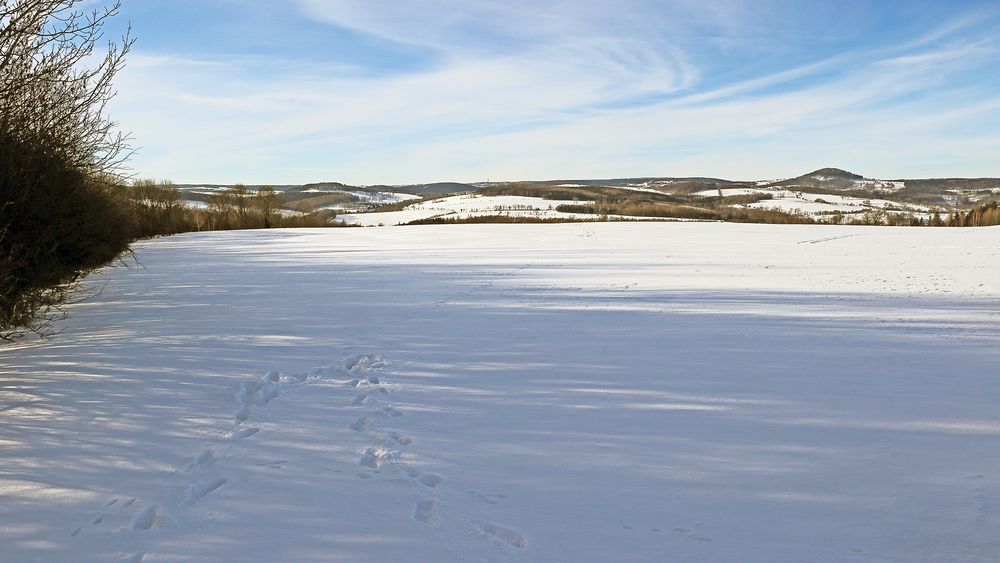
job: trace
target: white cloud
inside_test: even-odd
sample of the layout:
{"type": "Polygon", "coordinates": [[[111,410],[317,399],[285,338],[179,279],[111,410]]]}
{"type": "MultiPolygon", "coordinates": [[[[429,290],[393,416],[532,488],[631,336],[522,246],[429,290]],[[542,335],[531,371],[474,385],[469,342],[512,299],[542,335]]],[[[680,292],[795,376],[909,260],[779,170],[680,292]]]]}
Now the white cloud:
{"type": "MultiPolygon", "coordinates": [[[[944,162],[971,167],[969,143],[946,142],[952,127],[997,114],[997,104],[984,103],[950,114],[941,111],[959,97],[953,75],[997,57],[990,42],[962,41],[948,34],[945,48],[929,41],[875,53],[845,53],[817,62],[709,90],[697,87],[702,73],[679,47],[647,38],[640,2],[629,16],[632,34],[605,33],[600,21],[607,12],[604,2],[579,3],[568,23],[537,16],[536,4],[479,1],[469,4],[441,0],[416,16],[418,2],[360,9],[357,2],[299,1],[315,16],[398,42],[411,35],[442,53],[432,68],[375,76],[291,64],[276,72],[268,59],[192,60],[137,53],[121,77],[114,114],[145,149],[134,162],[139,173],[185,181],[302,182],[328,179],[360,183],[562,177],[713,174],[743,178],[797,173],[815,164],[848,166],[870,174],[890,175],[904,154],[920,156],[922,163],[944,162]],[[517,48],[470,50],[444,47],[456,26],[493,17],[504,34],[518,38],[517,48]],[[574,34],[552,34],[555,25],[574,34]],[[917,92],[919,99],[899,102],[917,92]]],[[[997,135],[982,135],[978,141],[997,148],[997,135]]],[[[708,10],[701,17],[720,19],[726,10],[708,10]]]]}

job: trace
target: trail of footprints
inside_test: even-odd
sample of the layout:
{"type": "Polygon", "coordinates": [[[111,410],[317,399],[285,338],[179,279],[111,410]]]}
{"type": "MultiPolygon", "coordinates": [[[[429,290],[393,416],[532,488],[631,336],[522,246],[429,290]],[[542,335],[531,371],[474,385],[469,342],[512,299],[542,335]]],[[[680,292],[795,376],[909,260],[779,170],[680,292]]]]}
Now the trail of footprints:
{"type": "MultiPolygon", "coordinates": [[[[390,448],[397,446],[407,446],[413,443],[413,439],[397,431],[379,432],[383,421],[394,418],[402,417],[404,413],[390,404],[382,405],[382,399],[388,397],[392,392],[381,380],[378,373],[386,362],[379,356],[362,356],[349,358],[341,365],[344,371],[358,376],[346,382],[345,386],[360,392],[349,402],[351,406],[371,409],[366,413],[361,415],[348,427],[353,431],[361,433],[374,433],[376,439],[373,445],[365,449],[359,460],[359,464],[374,472],[380,472],[384,466],[391,465],[416,484],[432,489],[442,482],[442,478],[436,474],[417,471],[400,463],[401,451],[390,448]]],[[[425,523],[434,520],[432,516],[434,500],[425,500],[418,504],[416,519],[425,523]]],[[[371,474],[363,473],[358,477],[371,478],[371,474]]]]}
{"type": "MultiPolygon", "coordinates": [[[[412,438],[396,430],[382,429],[385,422],[402,417],[405,413],[387,401],[391,393],[390,386],[382,381],[379,373],[387,363],[382,356],[374,354],[359,354],[347,357],[338,365],[290,374],[271,371],[256,380],[240,382],[233,393],[236,404],[233,414],[234,428],[228,432],[228,441],[231,446],[256,436],[262,429],[251,424],[267,404],[281,395],[283,385],[296,385],[327,372],[341,372],[353,377],[343,385],[358,392],[349,402],[349,406],[368,409],[350,424],[350,430],[372,436],[375,442],[363,451],[358,462],[365,469],[357,474],[360,479],[370,479],[390,468],[420,489],[431,493],[444,479],[435,473],[419,471],[402,463],[400,447],[409,446],[415,442],[412,438]]],[[[227,456],[220,456],[214,449],[206,449],[195,456],[184,466],[171,474],[191,477],[179,502],[170,502],[170,494],[163,495],[167,500],[134,508],[138,504],[136,498],[107,500],[88,525],[99,526],[110,516],[115,514],[120,522],[128,511],[134,511],[127,523],[116,531],[141,533],[159,527],[172,527],[178,523],[171,514],[173,508],[182,509],[195,504],[226,486],[230,481],[213,466],[227,456]]],[[[521,549],[527,549],[527,539],[517,531],[493,524],[456,516],[471,527],[473,532],[492,542],[521,549]]],[[[428,525],[440,523],[442,502],[429,494],[414,505],[413,516],[415,521],[428,525]]],[[[505,495],[483,495],[474,491],[466,491],[489,504],[496,504],[505,495]]],[[[146,557],[142,551],[118,558],[114,561],[140,562],[146,557]]],[[[255,465],[280,469],[288,460],[279,460],[255,465]]],[[[84,524],[72,531],[70,536],[75,538],[89,526],[84,524]]]]}
{"type": "MultiPolygon", "coordinates": [[[[345,386],[358,392],[349,402],[350,406],[367,409],[348,426],[353,431],[371,436],[375,442],[363,451],[357,463],[365,469],[358,474],[359,478],[368,479],[389,469],[427,494],[416,502],[413,509],[413,519],[420,523],[433,526],[439,524],[444,517],[442,510],[443,502],[434,496],[434,489],[443,482],[443,478],[435,473],[420,471],[405,464],[402,459],[402,452],[399,448],[413,444],[412,438],[394,430],[382,428],[384,424],[392,419],[404,416],[403,412],[387,401],[393,392],[378,374],[385,362],[380,356],[364,356],[347,359],[342,365],[342,370],[357,376],[347,382],[345,386]]],[[[471,529],[472,533],[499,545],[525,550],[528,544],[526,536],[515,530],[494,524],[457,515],[454,519],[471,529]]],[[[472,491],[466,491],[486,504],[497,504],[506,495],[485,495],[472,491]]]]}
{"type": "MultiPolygon", "coordinates": [[[[118,498],[113,498],[104,503],[89,525],[97,527],[113,516],[117,520],[126,522],[115,531],[120,532],[144,532],[157,528],[173,527],[178,523],[170,513],[195,504],[225,486],[230,481],[213,467],[222,458],[212,449],[206,449],[192,458],[190,462],[168,476],[181,475],[190,479],[177,500],[177,493],[166,492],[160,495],[162,500],[141,506],[137,509],[131,507],[143,504],[134,497],[124,501],[118,498]],[[131,517],[127,517],[128,511],[134,511],[131,517]]],[[[261,409],[281,394],[282,385],[301,383],[325,370],[321,368],[307,372],[283,375],[276,371],[272,371],[253,381],[239,383],[233,393],[236,404],[233,414],[234,428],[227,433],[230,446],[253,437],[260,431],[259,427],[253,426],[249,423],[261,409]]],[[[146,555],[142,551],[114,559],[118,561],[141,562],[146,555]]],[[[85,530],[88,525],[82,525],[71,532],[70,536],[75,537],[85,530]]],[[[285,461],[267,464],[279,468],[285,461]]]]}

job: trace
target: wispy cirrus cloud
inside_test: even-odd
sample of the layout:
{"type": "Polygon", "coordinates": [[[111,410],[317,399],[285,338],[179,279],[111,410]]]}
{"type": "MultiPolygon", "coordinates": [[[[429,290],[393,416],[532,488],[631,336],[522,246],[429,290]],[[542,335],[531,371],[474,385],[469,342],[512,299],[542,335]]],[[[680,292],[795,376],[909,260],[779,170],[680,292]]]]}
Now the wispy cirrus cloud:
{"type": "Polygon", "coordinates": [[[541,8],[530,2],[401,2],[379,7],[353,1],[296,0],[292,5],[311,22],[414,52],[409,62],[373,74],[333,59],[321,64],[282,56],[175,57],[162,53],[140,53],[122,78],[116,114],[146,148],[134,164],[141,173],[192,181],[292,182],[331,179],[362,183],[501,178],[711,174],[743,178],[797,173],[814,165],[839,165],[878,175],[984,175],[993,164],[961,138],[975,137],[981,146],[1000,148],[1000,136],[987,126],[997,120],[997,80],[984,73],[1000,64],[988,8],[952,14],[932,25],[910,21],[908,33],[887,32],[888,40],[859,44],[823,39],[828,48],[806,55],[782,38],[776,24],[807,26],[811,20],[774,16],[771,3],[628,2],[613,9],[603,2],[557,2],[541,8]]]}

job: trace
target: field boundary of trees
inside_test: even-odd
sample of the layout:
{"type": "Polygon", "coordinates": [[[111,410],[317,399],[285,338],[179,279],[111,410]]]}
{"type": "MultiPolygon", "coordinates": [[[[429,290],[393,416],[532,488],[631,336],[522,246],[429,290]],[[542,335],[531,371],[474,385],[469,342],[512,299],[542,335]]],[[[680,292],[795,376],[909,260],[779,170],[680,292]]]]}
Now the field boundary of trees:
{"type": "Polygon", "coordinates": [[[349,226],[335,221],[336,211],[326,209],[305,213],[293,212],[283,209],[281,195],[272,188],[265,186],[255,190],[239,183],[228,189],[218,191],[204,197],[205,207],[194,207],[186,203],[179,188],[169,181],[138,180],[114,189],[116,204],[124,208],[129,219],[129,230],[132,240],[188,232],[246,229],[349,226]]]}

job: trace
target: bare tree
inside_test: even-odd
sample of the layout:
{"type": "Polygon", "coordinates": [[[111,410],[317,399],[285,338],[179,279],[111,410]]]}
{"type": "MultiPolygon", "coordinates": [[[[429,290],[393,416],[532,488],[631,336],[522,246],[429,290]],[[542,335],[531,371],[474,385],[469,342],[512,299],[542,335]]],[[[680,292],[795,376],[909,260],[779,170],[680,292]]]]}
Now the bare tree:
{"type": "Polygon", "coordinates": [[[119,2],[92,12],[78,9],[80,0],[0,0],[0,237],[0,338],[9,339],[31,329],[44,334],[55,317],[52,312],[73,290],[83,274],[106,263],[127,250],[129,238],[126,220],[107,193],[119,175],[120,164],[130,155],[126,136],[106,114],[107,104],[115,94],[112,83],[133,43],[130,28],[119,42],[109,42],[102,54],[97,54],[104,24],[120,10],[119,2]]]}
{"type": "Polygon", "coordinates": [[[115,94],[111,80],[122,67],[134,41],[130,28],[119,42],[109,42],[99,63],[89,68],[85,64],[94,54],[98,43],[103,39],[102,29],[107,20],[119,13],[121,3],[117,1],[105,8],[88,12],[77,10],[80,0],[0,0],[0,101],[3,111],[0,115],[0,128],[6,131],[15,131],[25,138],[44,140],[48,149],[56,151],[72,166],[93,173],[116,173],[120,164],[129,156],[127,135],[116,130],[116,124],[106,116],[106,106],[115,94]]]}
{"type": "Polygon", "coordinates": [[[231,199],[236,218],[237,228],[250,228],[250,214],[252,202],[252,194],[249,188],[243,184],[237,184],[230,188],[227,192],[231,199]]]}
{"type": "Polygon", "coordinates": [[[272,228],[272,219],[280,205],[280,199],[276,191],[269,186],[260,187],[254,197],[254,206],[260,214],[263,220],[263,226],[266,228],[272,228]]]}

